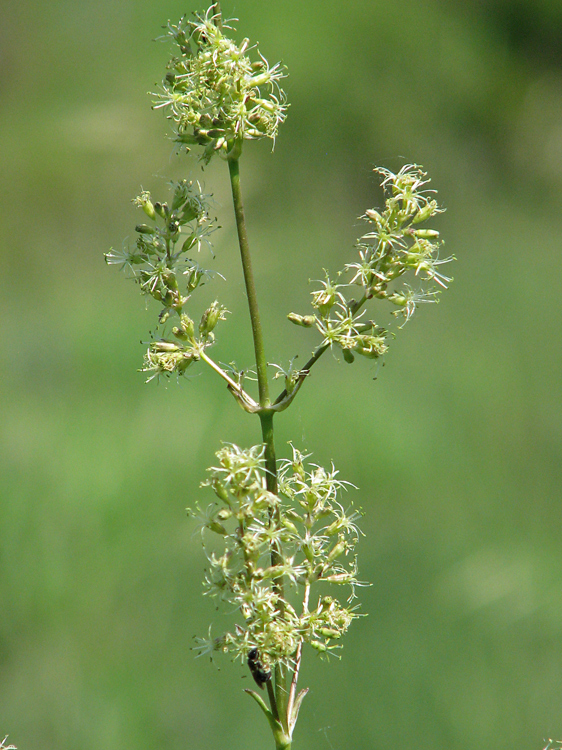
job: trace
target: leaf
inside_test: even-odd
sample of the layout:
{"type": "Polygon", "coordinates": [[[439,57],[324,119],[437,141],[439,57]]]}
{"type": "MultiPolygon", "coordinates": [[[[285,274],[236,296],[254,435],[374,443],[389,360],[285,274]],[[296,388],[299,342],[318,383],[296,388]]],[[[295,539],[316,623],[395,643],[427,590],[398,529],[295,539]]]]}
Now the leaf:
{"type": "Polygon", "coordinates": [[[294,703],[292,708],[291,715],[289,718],[289,730],[291,735],[297,721],[300,707],[304,698],[308,692],[310,688],[306,688],[301,690],[296,699],[294,703]]]}

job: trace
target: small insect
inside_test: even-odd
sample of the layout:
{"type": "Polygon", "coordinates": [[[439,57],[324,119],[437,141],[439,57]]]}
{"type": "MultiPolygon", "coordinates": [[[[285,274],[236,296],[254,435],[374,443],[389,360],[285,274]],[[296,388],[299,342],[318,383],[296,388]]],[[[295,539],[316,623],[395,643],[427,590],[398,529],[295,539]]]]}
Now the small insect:
{"type": "Polygon", "coordinates": [[[259,652],[257,648],[253,648],[248,653],[248,666],[253,677],[257,685],[263,690],[267,682],[271,680],[271,672],[265,669],[259,657],[259,652]]]}

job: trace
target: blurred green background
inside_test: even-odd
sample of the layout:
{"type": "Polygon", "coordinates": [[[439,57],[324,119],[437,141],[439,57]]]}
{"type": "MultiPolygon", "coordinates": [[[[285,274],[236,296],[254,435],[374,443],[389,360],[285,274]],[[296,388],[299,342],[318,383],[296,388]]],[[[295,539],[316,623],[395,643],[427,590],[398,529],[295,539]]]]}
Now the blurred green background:
{"type": "MultiPolygon", "coordinates": [[[[255,0],[223,0],[224,15],[238,17],[238,39],[249,35],[270,61],[283,60],[290,72],[285,86],[292,106],[272,156],[267,143],[247,147],[242,177],[269,358],[282,363],[299,351],[302,362],[316,342],[315,334],[289,325],[287,311],[307,312],[311,280],[350,261],[365,208],[381,204],[373,165],[397,169],[405,162],[423,163],[448,210],[438,221],[448,252],[456,253],[455,281],[438,306],[424,306],[392,344],[384,369],[359,361],[351,368],[326,354],[291,410],[277,418],[279,455],[290,438],[360,487],[353,500],[366,510],[359,573],[374,585],[362,591],[363,611],[346,640],[342,660],[325,664],[309,653],[301,677],[311,687],[296,731],[295,749],[539,750],[544,737],[562,738],[562,394],[561,390],[562,6],[559,0],[360,0],[263,3],[255,0]]],[[[22,750],[259,749],[272,746],[267,724],[241,688],[249,686],[246,667],[192,658],[192,636],[225,619],[200,593],[204,557],[185,508],[200,496],[198,486],[222,439],[248,445],[259,441],[258,420],[245,416],[210,370],[179,384],[145,384],[138,370],[157,306],[143,302],[136,287],[103,263],[103,253],[132,235],[138,214],[129,201],[142,187],[162,194],[167,179],[191,173],[214,193],[223,230],[216,238],[217,266],[229,280],[211,288],[233,313],[219,330],[215,357],[249,366],[252,352],[224,163],[216,163],[201,175],[196,161],[175,157],[162,112],[151,112],[147,94],[162,77],[170,47],[152,41],[166,21],[196,9],[182,0],[9,1],[3,7],[0,37],[1,269],[0,731],[22,750]]]]}

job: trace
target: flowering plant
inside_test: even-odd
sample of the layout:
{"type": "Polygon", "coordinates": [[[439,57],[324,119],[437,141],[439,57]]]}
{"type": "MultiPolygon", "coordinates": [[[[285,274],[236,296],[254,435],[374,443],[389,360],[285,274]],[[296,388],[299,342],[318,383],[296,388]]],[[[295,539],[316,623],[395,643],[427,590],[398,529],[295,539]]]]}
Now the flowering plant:
{"type": "Polygon", "coordinates": [[[359,613],[354,602],[358,585],[356,546],[361,533],[357,525],[361,514],[342,499],[349,484],[339,479],[337,470],[306,462],[309,457],[293,446],[290,457],[276,460],[273,417],[290,406],[303,386],[312,367],[328,349],[341,350],[344,362],[353,363],[357,355],[376,360],[385,355],[391,338],[387,327],[365,316],[371,302],[389,303],[391,315],[402,318],[402,328],[422,303],[436,302],[438,293],[451,280],[439,269],[452,258],[439,258],[439,232],[424,225],[441,212],[421,168],[410,163],[395,173],[377,168],[386,197],[383,209],[368,209],[363,217],[369,229],[357,242],[358,259],[346,264],[332,279],[328,274],[313,293],[311,314],[288,313],[291,323],[318,331],[321,339],[303,368],[273,366],[285,385],[276,398],[270,397],[270,385],[240,187],[240,161],[245,140],[275,139],[288,109],[280,83],[286,74],[281,64],[271,66],[246,38],[239,45],[228,38],[218,2],[205,13],[166,27],[177,47],[153,106],[167,113],[180,151],[198,147],[204,165],[217,155],[228,163],[243,272],[254,341],[257,394],[247,392],[242,370],[216,362],[208,353],[216,344],[215,329],[229,311],[217,300],[197,317],[190,298],[214,275],[197,261],[218,226],[210,214],[211,201],[196,181],[185,179],[173,184],[168,202],[155,201],[146,190],[133,201],[147,217],[137,225],[135,246],[106,254],[107,263],[117,265],[139,284],[141,292],[161,304],[157,325],[159,336],[148,345],[143,368],[149,379],[186,375],[187,369],[202,361],[224,379],[229,390],[243,410],[260,418],[262,443],[246,449],[227,443],[216,454],[218,460],[203,485],[213,491],[216,499],[204,511],[194,504],[205,543],[209,532],[220,541],[207,551],[208,567],[204,582],[204,593],[226,603],[239,614],[239,622],[227,633],[198,639],[198,653],[228,652],[247,664],[258,687],[267,692],[267,703],[259,692],[247,689],[269,720],[277,750],[289,749],[305,690],[297,690],[303,650],[306,644],[323,657],[340,650],[340,640],[359,613]]]}

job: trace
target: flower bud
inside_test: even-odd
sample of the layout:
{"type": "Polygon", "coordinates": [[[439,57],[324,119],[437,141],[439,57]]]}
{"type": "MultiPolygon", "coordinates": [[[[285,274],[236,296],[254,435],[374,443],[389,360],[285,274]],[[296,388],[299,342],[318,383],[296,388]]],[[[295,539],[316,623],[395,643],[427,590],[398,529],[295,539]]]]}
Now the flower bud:
{"type": "Polygon", "coordinates": [[[412,230],[412,234],[419,238],[428,239],[437,239],[439,236],[439,232],[435,230],[427,229],[419,229],[415,230],[412,230]]]}
{"type": "Polygon", "coordinates": [[[327,650],[327,646],[323,643],[319,641],[310,641],[310,645],[316,650],[322,653],[326,652],[327,650]]]}
{"type": "Polygon", "coordinates": [[[303,316],[299,315],[295,313],[290,313],[286,316],[290,321],[296,325],[309,328],[313,326],[315,321],[315,317],[311,315],[303,316]]]}
{"type": "Polygon", "coordinates": [[[330,628],[319,628],[318,631],[321,635],[327,638],[340,638],[341,636],[341,631],[330,628]]]}
{"type": "Polygon", "coordinates": [[[181,326],[189,338],[193,338],[194,334],[194,323],[190,317],[186,313],[182,313],[180,317],[181,326]]]}
{"type": "Polygon", "coordinates": [[[366,216],[372,221],[379,225],[382,223],[382,217],[380,213],[374,209],[367,209],[365,213],[366,216]]]}
{"type": "Polygon", "coordinates": [[[169,290],[178,291],[178,285],[176,277],[174,271],[167,269],[162,275],[162,279],[169,290]]]}
{"type": "Polygon", "coordinates": [[[151,343],[150,346],[151,351],[160,353],[165,352],[176,352],[180,351],[180,347],[173,342],[163,340],[151,343]]]}
{"type": "Polygon", "coordinates": [[[172,211],[176,210],[185,203],[189,192],[189,185],[186,180],[182,180],[178,182],[175,188],[172,203],[172,211]]]}
{"type": "Polygon", "coordinates": [[[298,532],[297,528],[289,519],[284,516],[282,516],[281,522],[283,526],[293,533],[294,534],[298,534],[298,532]]]}
{"type": "Polygon", "coordinates": [[[419,210],[412,222],[414,224],[420,223],[426,220],[432,216],[437,210],[437,201],[432,200],[419,210]]]}
{"type": "Polygon", "coordinates": [[[156,233],[156,228],[145,224],[140,224],[135,226],[135,231],[141,234],[149,234],[151,235],[156,233]]]}
{"type": "Polygon", "coordinates": [[[343,352],[343,357],[346,363],[351,364],[354,362],[355,358],[351,350],[344,347],[343,352]]]}
{"type": "Polygon", "coordinates": [[[206,336],[210,334],[220,319],[224,319],[224,313],[227,310],[219,304],[216,300],[203,314],[199,326],[200,335],[206,336]]]}
{"type": "Polygon", "coordinates": [[[339,541],[332,549],[329,553],[327,558],[327,562],[330,563],[332,562],[344,552],[346,548],[345,542],[339,541]]]}
{"type": "Polygon", "coordinates": [[[220,535],[226,536],[228,533],[223,525],[212,519],[207,525],[209,529],[220,535]]]}
{"type": "Polygon", "coordinates": [[[216,478],[211,481],[211,486],[218,498],[224,502],[228,503],[229,499],[228,494],[225,488],[216,478]]]}
{"type": "Polygon", "coordinates": [[[313,562],[314,560],[314,554],[311,546],[310,543],[308,543],[303,545],[302,549],[305,555],[309,562],[313,562]]]}
{"type": "Polygon", "coordinates": [[[162,218],[166,219],[169,211],[168,205],[165,203],[163,204],[159,202],[155,202],[154,205],[155,212],[162,218]]]}

